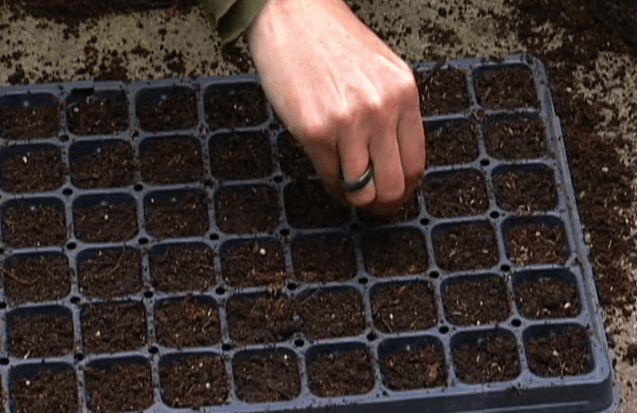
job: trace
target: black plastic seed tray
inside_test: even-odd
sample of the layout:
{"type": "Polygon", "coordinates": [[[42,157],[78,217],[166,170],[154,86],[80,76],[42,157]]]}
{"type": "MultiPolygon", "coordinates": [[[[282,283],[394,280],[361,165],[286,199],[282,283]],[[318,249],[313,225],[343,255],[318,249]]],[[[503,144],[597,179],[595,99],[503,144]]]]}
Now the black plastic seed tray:
{"type": "Polygon", "coordinates": [[[380,222],[328,201],[301,150],[294,145],[262,96],[256,76],[134,82],[80,82],[0,88],[0,206],[2,262],[0,370],[4,411],[123,412],[401,411],[406,412],[612,412],[619,403],[597,296],[569,174],[559,121],[554,112],[543,64],[529,57],[516,55],[502,60],[470,59],[414,65],[428,139],[428,170],[415,197],[392,222],[380,222]]]}

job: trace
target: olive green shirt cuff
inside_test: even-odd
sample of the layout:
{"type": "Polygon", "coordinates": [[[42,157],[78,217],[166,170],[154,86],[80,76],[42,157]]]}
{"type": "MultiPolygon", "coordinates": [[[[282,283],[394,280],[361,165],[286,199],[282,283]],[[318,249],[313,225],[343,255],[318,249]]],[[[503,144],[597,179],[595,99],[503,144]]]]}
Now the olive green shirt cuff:
{"type": "Polygon", "coordinates": [[[227,43],[233,41],[247,29],[258,14],[267,0],[200,0],[203,9],[214,28],[218,31],[223,43],[227,43]]]}

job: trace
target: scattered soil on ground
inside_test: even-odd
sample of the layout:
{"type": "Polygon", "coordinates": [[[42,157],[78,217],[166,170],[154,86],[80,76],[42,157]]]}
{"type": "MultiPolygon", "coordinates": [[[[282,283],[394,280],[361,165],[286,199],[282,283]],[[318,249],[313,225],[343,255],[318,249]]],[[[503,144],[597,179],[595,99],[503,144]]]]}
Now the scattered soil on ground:
{"type": "Polygon", "coordinates": [[[197,123],[197,104],[195,92],[170,96],[165,100],[148,102],[141,105],[137,115],[142,129],[153,132],[191,129],[195,127],[197,123]]]}
{"type": "Polygon", "coordinates": [[[108,242],[118,242],[128,240],[138,233],[136,206],[132,203],[122,202],[104,205],[98,204],[86,207],[74,208],[74,214],[75,230],[77,238],[85,242],[91,243],[108,242]]]}
{"type": "Polygon", "coordinates": [[[50,312],[51,313],[27,313],[9,316],[8,329],[9,349],[12,356],[20,358],[39,358],[63,356],[73,351],[73,322],[70,314],[66,314],[50,312]]]}
{"type": "Polygon", "coordinates": [[[156,333],[158,342],[165,346],[177,348],[211,346],[219,342],[221,337],[218,313],[215,303],[191,296],[184,299],[174,300],[165,300],[156,305],[155,310],[156,333]]]}
{"type": "Polygon", "coordinates": [[[542,122],[538,120],[531,120],[523,118],[519,118],[514,120],[508,119],[489,121],[485,129],[484,137],[487,153],[494,157],[508,160],[542,158],[548,155],[544,126],[542,122]]]}
{"type": "Polygon", "coordinates": [[[260,185],[239,188],[235,187],[220,190],[215,196],[216,221],[220,229],[226,233],[250,233],[273,232],[280,223],[280,209],[278,203],[278,192],[272,187],[260,185]]]}
{"type": "Polygon", "coordinates": [[[401,229],[403,230],[377,231],[368,233],[364,236],[362,248],[366,266],[371,275],[382,277],[422,273],[428,270],[428,260],[424,238],[421,232],[415,229],[401,229]]]}
{"type": "Polygon", "coordinates": [[[74,184],[81,188],[105,188],[129,186],[134,183],[138,163],[133,159],[133,148],[125,141],[114,140],[112,141],[105,141],[96,145],[79,143],[71,146],[71,154],[75,152],[75,156],[71,155],[70,160],[72,173],[71,178],[74,184]]]}
{"type": "Polygon", "coordinates": [[[17,204],[13,206],[7,207],[2,211],[3,239],[6,244],[16,247],[33,247],[62,245],[66,238],[66,227],[63,209],[56,206],[48,205],[35,205],[33,207],[22,204],[17,204]]]}
{"type": "Polygon", "coordinates": [[[513,262],[519,265],[546,264],[546,263],[563,264],[568,257],[568,251],[566,243],[566,236],[562,225],[554,225],[526,223],[520,223],[509,228],[505,233],[505,239],[507,251],[513,262]]]}
{"type": "Polygon", "coordinates": [[[286,270],[283,249],[280,242],[268,240],[257,240],[234,243],[222,248],[222,255],[221,259],[223,279],[231,286],[244,287],[263,285],[273,285],[280,286],[288,276],[286,270]]]}
{"type": "Polygon", "coordinates": [[[341,337],[353,336],[363,333],[365,326],[365,316],[362,298],[359,294],[352,290],[336,291],[317,290],[308,296],[299,297],[298,310],[302,325],[301,329],[305,336],[312,340],[341,337]]]}
{"type": "Polygon", "coordinates": [[[333,397],[351,395],[364,394],[372,390],[375,381],[371,355],[366,350],[350,350],[346,351],[318,354],[308,363],[308,377],[312,393],[320,397],[333,397]]]}
{"type": "Polygon", "coordinates": [[[457,345],[453,351],[453,357],[456,368],[456,374],[459,379],[467,383],[485,383],[511,380],[518,376],[520,371],[517,346],[514,338],[507,336],[492,334],[488,334],[477,341],[457,345]]]}
{"type": "Polygon", "coordinates": [[[297,357],[284,352],[275,350],[266,354],[256,354],[245,357],[236,357],[233,363],[233,374],[237,389],[237,394],[240,399],[249,403],[259,403],[292,400],[300,394],[300,376],[297,357]]]}
{"type": "Polygon", "coordinates": [[[176,358],[160,365],[159,369],[160,383],[163,390],[162,395],[163,399],[168,406],[175,408],[187,408],[198,409],[205,406],[220,405],[224,404],[228,396],[229,386],[223,359],[219,356],[205,354],[207,355],[192,355],[176,358]]]}
{"type": "Polygon", "coordinates": [[[327,194],[322,183],[319,181],[300,179],[286,186],[284,194],[286,212],[289,223],[293,226],[299,228],[310,228],[333,227],[341,226],[347,223],[350,218],[350,209],[339,205],[327,194]]]}
{"type": "Polygon", "coordinates": [[[140,168],[142,179],[146,182],[153,184],[169,184],[193,182],[202,180],[204,174],[202,157],[200,144],[194,139],[183,137],[176,137],[172,138],[161,138],[143,141],[140,158],[140,168]]]}
{"type": "Polygon", "coordinates": [[[444,288],[442,293],[445,310],[448,320],[457,325],[474,325],[497,324],[504,321],[511,315],[512,311],[505,281],[502,277],[490,276],[477,278],[475,276],[449,282],[444,288]]]}
{"type": "Polygon", "coordinates": [[[541,277],[537,278],[525,280],[515,286],[515,296],[519,311],[525,317],[533,319],[545,319],[575,317],[580,311],[580,301],[576,285],[572,282],[551,277],[541,277]]]}
{"type": "Polygon", "coordinates": [[[435,296],[432,288],[427,282],[410,282],[412,283],[386,284],[373,288],[370,297],[372,314],[375,327],[384,332],[391,333],[402,331],[409,331],[426,330],[436,325],[438,318],[435,296]]]}
{"type": "Polygon", "coordinates": [[[461,271],[473,269],[483,269],[493,267],[498,261],[498,249],[494,230],[490,225],[479,223],[470,223],[468,224],[459,224],[454,226],[441,229],[434,234],[434,246],[436,258],[439,266],[444,269],[451,271],[461,271]]]}
{"type": "Polygon", "coordinates": [[[223,128],[234,128],[259,125],[263,123],[267,120],[266,111],[266,99],[262,90],[259,86],[258,88],[246,88],[227,92],[217,91],[213,92],[212,97],[209,101],[205,102],[205,109],[208,123],[212,129],[223,128]]]}
{"type": "Polygon", "coordinates": [[[209,289],[215,285],[216,281],[216,272],[213,259],[214,255],[212,250],[206,247],[187,246],[170,246],[165,251],[159,252],[153,252],[150,257],[150,266],[153,285],[156,289],[166,292],[187,291],[204,291],[209,289]]]}
{"type": "Polygon", "coordinates": [[[587,373],[593,369],[589,348],[588,334],[585,330],[574,328],[566,328],[556,334],[545,337],[538,337],[530,338],[526,344],[530,370],[543,377],[561,377],[578,375],[587,373]]]}
{"type": "Polygon", "coordinates": [[[466,163],[474,161],[478,158],[479,152],[478,139],[475,133],[475,127],[473,123],[466,121],[452,121],[433,131],[427,131],[426,136],[426,162],[428,167],[466,163]]]}
{"type": "Polygon", "coordinates": [[[124,250],[102,250],[92,253],[84,259],[80,259],[78,267],[79,284],[83,294],[89,297],[97,297],[110,298],[139,292],[143,288],[141,256],[138,251],[130,249],[124,250]]]}
{"type": "Polygon", "coordinates": [[[627,362],[632,366],[634,366],[637,362],[637,344],[635,343],[629,343],[626,348],[622,359],[627,362]]]}
{"type": "Polygon", "coordinates": [[[59,255],[33,255],[31,256],[14,256],[9,258],[4,262],[2,270],[3,284],[8,301],[15,304],[20,304],[32,301],[58,300],[70,293],[72,272],[65,256],[59,255]]]}
{"type": "Polygon", "coordinates": [[[95,412],[116,412],[141,411],[151,406],[153,402],[153,389],[150,366],[145,363],[141,364],[130,362],[128,363],[114,364],[107,367],[88,366],[85,370],[87,393],[87,402],[89,409],[95,412]]]}
{"type": "Polygon", "coordinates": [[[11,392],[12,408],[16,413],[37,412],[74,413],[80,409],[77,391],[77,378],[74,372],[70,370],[64,370],[42,369],[35,373],[30,374],[23,376],[17,377],[11,381],[11,392]]]}
{"type": "Polygon", "coordinates": [[[196,236],[202,235],[208,230],[209,226],[206,195],[202,192],[178,193],[172,196],[164,196],[152,195],[145,201],[146,219],[146,230],[157,238],[181,237],[196,236]]]}
{"type": "Polygon", "coordinates": [[[353,278],[356,274],[356,263],[352,241],[348,237],[339,235],[335,236],[323,235],[324,236],[307,237],[294,240],[292,244],[292,256],[295,278],[307,283],[344,281],[353,278]]]}
{"type": "Polygon", "coordinates": [[[272,173],[273,168],[271,156],[271,145],[266,136],[259,133],[244,133],[242,134],[237,134],[213,136],[210,140],[210,152],[211,172],[213,176],[221,180],[227,180],[259,178],[267,176],[272,173]]]}
{"type": "Polygon", "coordinates": [[[519,214],[523,214],[533,211],[542,211],[553,210],[557,205],[557,193],[555,181],[551,171],[539,169],[541,170],[512,170],[494,174],[493,183],[497,203],[504,209],[515,211],[519,214]]]}
{"type": "Polygon", "coordinates": [[[403,348],[381,359],[380,363],[385,385],[390,389],[401,391],[437,387],[446,385],[447,375],[444,356],[437,346],[433,344],[423,346],[416,346],[408,348],[403,348]]]}
{"type": "Polygon", "coordinates": [[[476,215],[486,212],[489,206],[485,179],[483,175],[477,172],[471,171],[465,172],[456,172],[451,174],[437,175],[427,178],[424,185],[425,201],[430,214],[438,217],[447,218],[459,216],[476,215]]]}
{"type": "Polygon", "coordinates": [[[99,135],[116,134],[127,129],[128,125],[128,109],[127,98],[123,92],[119,92],[111,96],[105,96],[103,97],[92,95],[80,97],[76,103],[69,106],[67,113],[69,131],[77,135],[99,135]]]}
{"type": "Polygon", "coordinates": [[[422,116],[430,116],[464,112],[468,112],[470,103],[468,91],[465,71],[458,69],[447,69],[445,70],[435,69],[430,71],[417,74],[416,72],[415,76],[420,98],[420,108],[422,116]]]}
{"type": "Polygon", "coordinates": [[[27,140],[51,138],[57,136],[58,132],[60,128],[58,107],[54,104],[43,104],[45,105],[22,107],[3,107],[0,111],[0,130],[4,139],[11,140],[27,140]],[[24,119],[30,119],[30,122],[25,122],[24,119]]]}
{"type": "Polygon", "coordinates": [[[60,149],[47,148],[40,150],[34,150],[28,149],[7,157],[2,162],[1,170],[2,182],[2,189],[6,192],[22,193],[27,192],[42,192],[55,190],[61,186],[64,182],[64,166],[61,159],[60,149]]]}
{"type": "Polygon", "coordinates": [[[88,353],[111,353],[130,350],[136,350],[144,346],[147,342],[146,314],[143,304],[136,302],[122,302],[118,303],[109,303],[85,305],[82,309],[81,315],[82,333],[84,348],[88,353]]]}
{"type": "Polygon", "coordinates": [[[532,107],[539,108],[540,104],[535,87],[533,77],[532,71],[524,67],[506,67],[508,68],[493,70],[486,70],[480,74],[477,80],[477,97],[480,104],[489,108],[509,108],[532,107]]]}

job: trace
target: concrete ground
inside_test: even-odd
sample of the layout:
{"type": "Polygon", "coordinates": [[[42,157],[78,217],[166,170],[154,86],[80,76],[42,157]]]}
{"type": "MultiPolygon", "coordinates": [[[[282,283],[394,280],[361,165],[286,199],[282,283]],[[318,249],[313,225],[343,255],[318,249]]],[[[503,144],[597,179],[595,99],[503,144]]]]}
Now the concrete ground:
{"type": "MultiPolygon", "coordinates": [[[[0,84],[7,84],[10,76],[15,76],[17,65],[21,65],[27,77],[34,83],[44,72],[64,80],[74,80],[91,77],[90,68],[94,62],[101,63],[116,59],[110,51],[127,52],[122,65],[131,80],[175,76],[175,72],[167,68],[169,63],[176,63],[183,74],[222,75],[251,70],[244,54],[238,58],[227,58],[220,53],[220,43],[197,8],[187,14],[160,11],[123,17],[117,16],[105,18],[90,25],[80,25],[79,38],[64,36],[63,26],[30,18],[11,23],[0,31],[0,56],[13,52],[18,44],[24,54],[0,62],[0,84]],[[136,54],[134,50],[138,45],[147,52],[136,54]],[[85,49],[88,41],[98,52],[85,49]]],[[[383,0],[371,1],[356,1],[361,5],[360,16],[376,28],[392,34],[390,42],[407,61],[429,61],[441,56],[452,58],[476,56],[498,56],[526,51],[514,33],[499,34],[490,15],[510,16],[511,12],[502,0],[402,0],[397,7],[395,1],[383,0]],[[443,39],[427,30],[401,30],[406,27],[423,27],[423,22],[452,31],[443,39]],[[463,10],[463,18],[459,18],[459,13],[439,13],[440,8],[448,10],[463,10]]],[[[604,122],[598,126],[598,132],[605,136],[620,134],[637,143],[637,63],[628,57],[614,53],[602,53],[596,63],[596,70],[603,75],[604,84],[586,86],[585,78],[591,74],[581,71],[575,74],[581,81],[576,92],[619,109],[623,123],[604,122]],[[622,73],[615,72],[619,61],[626,61],[628,69],[622,73]]],[[[633,392],[633,383],[637,384],[637,369],[622,360],[623,351],[628,343],[634,342],[637,335],[637,317],[617,321],[618,334],[614,335],[617,378],[622,388],[623,403],[619,411],[623,413],[637,412],[637,393],[633,392]]],[[[547,49],[560,42],[560,29],[546,25],[542,29],[547,35],[547,49]]],[[[637,154],[619,148],[626,162],[635,162],[637,154]]],[[[0,9],[0,26],[8,21],[8,14],[0,9]]],[[[637,230],[637,220],[626,223],[637,230]]]]}

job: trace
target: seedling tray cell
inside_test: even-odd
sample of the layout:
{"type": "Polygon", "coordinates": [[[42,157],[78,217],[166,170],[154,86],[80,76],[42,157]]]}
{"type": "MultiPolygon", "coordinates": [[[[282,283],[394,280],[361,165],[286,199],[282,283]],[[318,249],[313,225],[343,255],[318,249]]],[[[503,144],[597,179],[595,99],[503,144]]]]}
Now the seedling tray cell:
{"type": "Polygon", "coordinates": [[[396,217],[385,221],[334,203],[325,192],[307,156],[276,117],[255,76],[119,82],[80,82],[0,88],[0,385],[0,411],[249,413],[256,412],[517,412],[592,413],[616,411],[619,401],[592,272],[570,178],[559,119],[555,115],[543,65],[529,56],[517,55],[500,60],[468,59],[413,65],[427,138],[427,168],[422,184],[396,217]]]}

